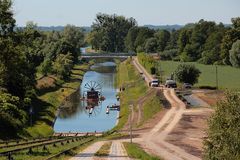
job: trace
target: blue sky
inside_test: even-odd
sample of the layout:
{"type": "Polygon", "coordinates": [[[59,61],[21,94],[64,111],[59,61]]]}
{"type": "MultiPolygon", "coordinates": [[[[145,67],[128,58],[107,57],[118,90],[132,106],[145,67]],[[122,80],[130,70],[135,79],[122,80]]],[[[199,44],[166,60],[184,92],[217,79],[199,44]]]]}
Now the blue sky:
{"type": "Polygon", "coordinates": [[[196,22],[201,19],[209,20],[213,20],[217,22],[230,23],[230,18],[240,16],[240,0],[14,0],[14,5],[13,7],[18,26],[22,26],[26,24],[27,21],[33,21],[40,26],[53,26],[71,24],[79,26],[90,26],[94,20],[97,13],[101,12],[111,14],[115,13],[119,15],[123,15],[127,17],[132,17],[136,19],[139,25],[150,24],[156,25],[175,24],[185,24],[191,22],[196,22]]]}

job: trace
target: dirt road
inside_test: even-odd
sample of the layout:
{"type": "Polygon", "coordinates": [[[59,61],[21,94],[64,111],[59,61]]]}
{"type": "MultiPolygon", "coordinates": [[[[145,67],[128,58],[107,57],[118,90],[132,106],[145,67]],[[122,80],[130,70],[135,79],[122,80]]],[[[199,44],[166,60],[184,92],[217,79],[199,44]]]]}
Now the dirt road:
{"type": "MultiPolygon", "coordinates": [[[[182,117],[182,116],[185,111],[186,107],[184,103],[176,96],[174,90],[172,89],[164,89],[164,95],[171,105],[171,108],[157,124],[153,127],[149,133],[144,133],[144,134],[140,136],[142,137],[135,140],[142,145],[146,150],[159,156],[167,160],[181,160],[185,159],[190,160],[200,160],[200,158],[190,154],[180,147],[173,144],[167,142],[166,139],[167,137],[174,128],[178,123],[182,117]]],[[[136,57],[132,60],[135,67],[136,67],[138,71],[144,74],[147,85],[152,79],[151,75],[140,65],[136,57]]]]}

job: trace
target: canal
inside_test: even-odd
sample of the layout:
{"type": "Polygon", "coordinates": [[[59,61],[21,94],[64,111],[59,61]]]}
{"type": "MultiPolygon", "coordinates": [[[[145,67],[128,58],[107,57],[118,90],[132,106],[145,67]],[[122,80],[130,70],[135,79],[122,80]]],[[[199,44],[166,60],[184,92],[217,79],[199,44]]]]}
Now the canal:
{"type": "Polygon", "coordinates": [[[112,62],[106,62],[102,63],[98,63],[92,66],[91,65],[91,70],[87,71],[84,75],[79,91],[70,96],[66,102],[60,107],[60,111],[58,116],[54,125],[54,132],[91,132],[98,131],[96,132],[106,131],[111,129],[117,124],[117,119],[118,111],[110,111],[110,114],[106,114],[106,106],[115,104],[119,104],[116,98],[117,91],[115,83],[116,71],[116,64],[112,62]],[[91,115],[89,111],[86,107],[86,102],[81,100],[80,100],[83,95],[86,91],[85,84],[90,83],[92,81],[96,82],[101,85],[101,90],[102,94],[106,99],[95,106],[91,115]]]}

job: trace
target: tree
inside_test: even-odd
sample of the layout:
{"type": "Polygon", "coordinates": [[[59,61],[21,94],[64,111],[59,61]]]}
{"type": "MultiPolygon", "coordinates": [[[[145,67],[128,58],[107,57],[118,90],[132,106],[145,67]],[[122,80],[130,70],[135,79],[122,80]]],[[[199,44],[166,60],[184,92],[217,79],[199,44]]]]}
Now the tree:
{"type": "Polygon", "coordinates": [[[222,41],[221,46],[221,58],[223,62],[223,64],[228,65],[232,64],[230,62],[229,56],[230,58],[229,54],[229,50],[231,49],[233,43],[237,41],[239,38],[240,40],[240,33],[239,20],[240,18],[234,18],[232,19],[233,27],[235,28],[228,28],[228,29],[225,34],[222,41]]]}
{"type": "Polygon", "coordinates": [[[41,64],[38,69],[40,70],[38,71],[44,75],[42,76],[47,76],[48,74],[52,72],[52,61],[49,59],[45,59],[47,60],[44,60],[41,64]]]}
{"type": "Polygon", "coordinates": [[[82,29],[79,27],[77,27],[72,25],[68,25],[66,26],[65,26],[62,34],[63,38],[65,41],[73,46],[78,49],[84,45],[84,35],[82,29]]]}
{"type": "Polygon", "coordinates": [[[220,23],[217,27],[216,25],[215,31],[214,31],[210,34],[206,40],[205,44],[204,45],[204,49],[202,53],[201,54],[201,59],[199,59],[199,62],[205,64],[210,64],[219,63],[221,58],[220,57],[221,47],[221,43],[225,32],[225,28],[224,28],[223,24],[220,23]]]}
{"type": "Polygon", "coordinates": [[[179,30],[175,30],[173,29],[170,33],[170,38],[168,42],[166,48],[165,46],[165,50],[177,49],[178,48],[177,43],[180,31],[179,30]]]}
{"type": "Polygon", "coordinates": [[[4,36],[2,37],[8,36],[12,34],[14,30],[16,20],[15,22],[15,19],[13,17],[13,13],[11,9],[12,5],[12,1],[10,0],[0,0],[0,36],[4,36]]]}
{"type": "Polygon", "coordinates": [[[196,57],[200,55],[196,54],[196,50],[199,48],[199,44],[197,43],[195,44],[187,44],[184,49],[184,50],[181,54],[180,56],[181,60],[181,61],[186,62],[191,62],[195,61],[200,57],[196,57]]]}
{"type": "Polygon", "coordinates": [[[207,139],[204,142],[204,159],[210,160],[214,160],[227,159],[236,160],[240,159],[240,136],[239,132],[240,128],[239,122],[240,124],[240,93],[238,92],[228,92],[225,94],[225,98],[218,102],[215,108],[215,111],[211,117],[208,123],[209,128],[207,133],[208,133],[207,139]]]}
{"type": "Polygon", "coordinates": [[[0,33],[1,31],[0,38],[0,51],[1,49],[0,60],[1,63],[0,68],[0,87],[7,89],[8,92],[14,96],[19,96],[21,101],[24,99],[27,89],[32,88],[35,82],[33,76],[31,66],[26,56],[23,51],[24,51],[23,47],[21,43],[21,39],[19,36],[13,29],[15,26],[15,21],[13,18],[13,14],[11,10],[11,4],[12,4],[10,0],[1,0],[0,3],[0,33]]]}
{"type": "Polygon", "coordinates": [[[135,46],[135,41],[138,35],[139,29],[139,27],[135,26],[131,28],[130,28],[127,35],[125,39],[125,45],[127,50],[130,51],[136,51],[136,47],[138,46],[135,46]]]}
{"type": "Polygon", "coordinates": [[[153,37],[154,32],[155,31],[146,27],[139,27],[139,30],[136,38],[134,42],[134,46],[136,46],[136,51],[137,51],[139,52],[138,53],[142,51],[144,51],[144,47],[147,39],[153,37]],[[141,47],[141,51],[140,49],[141,47]],[[138,50],[137,49],[138,47],[138,50]]]}
{"type": "Polygon", "coordinates": [[[96,17],[95,21],[92,26],[92,28],[93,28],[91,32],[95,34],[90,34],[92,38],[90,39],[93,39],[89,42],[95,42],[93,43],[92,44],[93,48],[99,48],[99,50],[101,50],[109,52],[122,52],[126,49],[124,41],[128,33],[129,29],[136,25],[136,21],[132,18],[128,18],[128,19],[122,16],[112,15],[110,15],[99,13],[96,17]],[[96,41],[91,41],[96,38],[96,41]]]}
{"type": "Polygon", "coordinates": [[[54,63],[53,64],[53,72],[61,79],[66,80],[70,77],[72,66],[73,68],[73,57],[71,53],[67,53],[69,54],[59,54],[56,59],[54,63]]]}
{"type": "Polygon", "coordinates": [[[233,44],[231,50],[229,51],[230,57],[230,61],[232,65],[232,66],[237,67],[239,68],[240,66],[240,40],[238,40],[234,43],[233,44]]]}
{"type": "Polygon", "coordinates": [[[21,127],[23,126],[26,121],[26,115],[23,110],[20,109],[21,103],[18,97],[14,96],[11,95],[11,94],[0,91],[0,131],[0,137],[7,137],[14,136],[15,132],[21,127]],[[10,132],[5,132],[7,131],[12,131],[10,132]]]}
{"type": "Polygon", "coordinates": [[[161,60],[177,60],[177,56],[176,58],[178,51],[177,49],[171,49],[169,50],[165,50],[159,54],[161,58],[161,60]]]}
{"type": "Polygon", "coordinates": [[[155,38],[149,38],[148,40],[147,38],[144,48],[145,48],[145,52],[149,53],[153,53],[157,51],[158,45],[157,39],[155,38]]]}
{"type": "Polygon", "coordinates": [[[166,30],[160,30],[154,34],[154,36],[157,40],[158,44],[158,51],[162,52],[166,48],[168,41],[169,43],[170,37],[170,33],[166,30]]]}
{"type": "Polygon", "coordinates": [[[180,30],[179,36],[177,42],[179,50],[179,53],[182,53],[186,45],[190,43],[190,38],[192,33],[192,29],[188,29],[184,28],[180,30]]]}
{"type": "Polygon", "coordinates": [[[177,68],[175,72],[176,79],[180,82],[183,83],[189,83],[193,85],[194,84],[198,82],[198,77],[199,77],[201,72],[199,72],[201,71],[194,66],[195,65],[187,64],[180,64],[177,68]]]}
{"type": "Polygon", "coordinates": [[[231,19],[233,26],[235,29],[240,28],[240,17],[235,17],[237,18],[233,18],[231,19]]]}

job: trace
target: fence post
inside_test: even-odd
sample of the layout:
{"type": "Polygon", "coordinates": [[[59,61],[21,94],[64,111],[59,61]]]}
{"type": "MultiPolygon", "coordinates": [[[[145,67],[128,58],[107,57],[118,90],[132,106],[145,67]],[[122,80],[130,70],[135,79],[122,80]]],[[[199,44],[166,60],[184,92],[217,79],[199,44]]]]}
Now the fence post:
{"type": "Polygon", "coordinates": [[[11,153],[12,152],[8,152],[8,160],[12,160],[11,153]]]}

